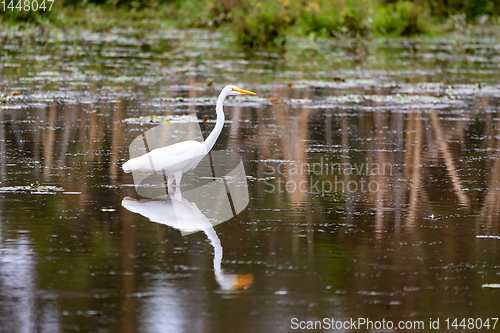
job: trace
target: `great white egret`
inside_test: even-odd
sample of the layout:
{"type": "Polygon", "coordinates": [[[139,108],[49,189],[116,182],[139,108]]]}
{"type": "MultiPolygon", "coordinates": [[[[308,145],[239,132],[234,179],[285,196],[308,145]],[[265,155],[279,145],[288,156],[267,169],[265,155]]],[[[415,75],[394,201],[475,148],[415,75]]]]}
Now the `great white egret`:
{"type": "Polygon", "coordinates": [[[141,156],[131,159],[123,164],[122,168],[127,173],[134,171],[156,171],[163,172],[168,178],[168,186],[170,187],[175,179],[176,184],[180,185],[182,175],[188,171],[196,167],[203,157],[207,155],[214,145],[222,130],[225,119],[223,109],[223,102],[227,96],[244,94],[251,95],[256,95],[256,93],[241,89],[233,85],[228,85],[221,91],[216,104],[216,111],[217,117],[215,127],[204,142],[191,140],[176,143],[168,146],[155,149],[141,156]]]}

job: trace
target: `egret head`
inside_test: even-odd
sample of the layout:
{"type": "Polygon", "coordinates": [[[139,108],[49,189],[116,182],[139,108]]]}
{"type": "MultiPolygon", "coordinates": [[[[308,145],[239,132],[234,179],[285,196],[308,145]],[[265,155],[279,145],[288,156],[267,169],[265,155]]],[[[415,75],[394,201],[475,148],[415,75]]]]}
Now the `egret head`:
{"type": "Polygon", "coordinates": [[[241,89],[233,85],[227,85],[223,90],[223,92],[225,92],[227,96],[234,95],[240,95],[244,94],[251,95],[256,95],[256,93],[249,91],[241,89]]]}

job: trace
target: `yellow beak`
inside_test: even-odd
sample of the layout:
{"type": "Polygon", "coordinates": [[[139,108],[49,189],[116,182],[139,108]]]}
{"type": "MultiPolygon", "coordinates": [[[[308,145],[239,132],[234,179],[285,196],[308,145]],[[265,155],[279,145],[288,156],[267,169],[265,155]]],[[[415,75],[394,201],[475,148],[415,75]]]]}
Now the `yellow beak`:
{"type": "Polygon", "coordinates": [[[256,93],[249,91],[238,88],[233,88],[234,91],[237,91],[243,94],[253,95],[257,95],[256,93]]]}
{"type": "Polygon", "coordinates": [[[234,289],[241,289],[243,288],[252,286],[253,282],[253,274],[237,274],[237,278],[234,287],[234,289]]]}

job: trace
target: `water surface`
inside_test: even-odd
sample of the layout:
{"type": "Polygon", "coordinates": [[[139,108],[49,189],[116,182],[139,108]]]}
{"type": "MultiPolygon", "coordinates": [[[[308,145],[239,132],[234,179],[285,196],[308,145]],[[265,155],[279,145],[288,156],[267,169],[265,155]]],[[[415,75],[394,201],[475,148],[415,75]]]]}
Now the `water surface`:
{"type": "Polygon", "coordinates": [[[395,321],[441,319],[498,317],[500,276],[499,235],[500,185],[499,44],[490,39],[422,40],[391,39],[367,42],[354,40],[292,41],[284,54],[259,52],[249,55],[234,47],[224,35],[195,31],[166,31],[145,35],[137,32],[116,30],[110,33],[38,33],[32,36],[1,31],[0,90],[10,94],[0,105],[0,332],[176,332],[291,331],[291,318],[306,320],[364,318],[395,321]],[[121,166],[129,157],[128,147],[138,135],[160,124],[157,118],[197,114],[203,136],[213,128],[215,98],[228,82],[259,93],[257,98],[231,98],[224,103],[227,122],[214,150],[239,153],[247,174],[249,206],[234,218],[213,228],[223,249],[221,265],[224,274],[236,278],[233,289],[222,288],[214,272],[214,245],[203,231],[183,236],[177,229],[154,222],[122,206],[124,197],[139,199],[131,175],[122,173],[121,166]]]}

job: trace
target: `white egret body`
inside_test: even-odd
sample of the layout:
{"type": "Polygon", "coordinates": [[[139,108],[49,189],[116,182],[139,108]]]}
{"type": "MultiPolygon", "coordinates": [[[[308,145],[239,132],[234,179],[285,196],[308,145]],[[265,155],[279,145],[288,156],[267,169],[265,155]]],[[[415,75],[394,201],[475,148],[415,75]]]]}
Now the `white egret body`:
{"type": "Polygon", "coordinates": [[[168,176],[168,186],[170,186],[175,178],[176,185],[179,185],[183,174],[197,166],[213,147],[223,128],[225,118],[223,110],[223,103],[226,97],[232,95],[239,95],[243,94],[256,95],[255,93],[238,88],[232,85],[228,85],[221,91],[216,104],[216,110],[217,118],[215,127],[209,135],[203,142],[190,140],[155,149],[146,154],[129,160],[122,167],[124,171],[128,173],[134,171],[161,171],[168,176]]]}

